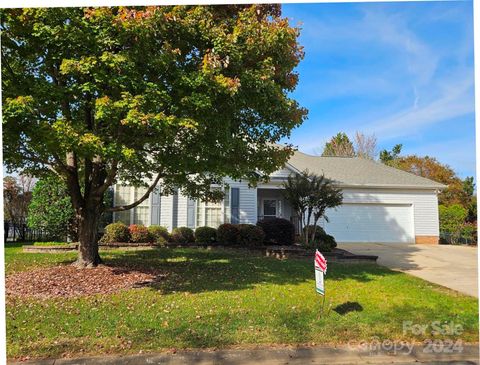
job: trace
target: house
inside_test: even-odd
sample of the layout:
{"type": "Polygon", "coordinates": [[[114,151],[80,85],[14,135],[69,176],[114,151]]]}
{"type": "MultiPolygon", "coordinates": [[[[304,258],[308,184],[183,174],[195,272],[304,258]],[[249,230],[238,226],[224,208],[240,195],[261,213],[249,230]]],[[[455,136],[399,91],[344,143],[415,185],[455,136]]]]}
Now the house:
{"type": "MultiPolygon", "coordinates": [[[[271,174],[269,181],[250,189],[245,181],[225,180],[226,186],[216,188],[225,189],[225,200],[217,203],[197,201],[179,193],[168,196],[160,196],[158,192],[153,192],[149,198],[137,207],[129,211],[115,213],[114,220],[130,224],[157,224],[165,226],[170,230],[175,227],[186,226],[193,228],[206,225],[216,227],[225,222],[254,224],[261,219],[271,217],[281,217],[294,220],[294,213],[288,203],[282,196],[282,184],[289,175],[307,169],[311,172],[324,175],[332,180],[343,189],[344,200],[342,205],[326,212],[329,222],[324,221],[319,222],[328,233],[334,236],[338,242],[381,242],[438,243],[439,233],[438,208],[437,193],[446,186],[436,182],[370,160],[358,158],[328,157],[312,156],[297,151],[283,168],[271,174]]],[[[115,206],[131,202],[144,194],[146,188],[137,188],[117,184],[114,193],[115,206]]]]}

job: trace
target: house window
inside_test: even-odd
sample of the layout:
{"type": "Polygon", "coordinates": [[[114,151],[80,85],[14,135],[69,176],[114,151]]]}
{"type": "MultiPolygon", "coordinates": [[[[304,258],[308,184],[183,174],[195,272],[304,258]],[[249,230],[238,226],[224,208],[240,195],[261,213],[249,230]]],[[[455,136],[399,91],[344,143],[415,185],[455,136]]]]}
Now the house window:
{"type": "MultiPolygon", "coordinates": [[[[147,197],[144,201],[134,208],[133,215],[133,220],[134,224],[144,225],[148,225],[150,216],[149,211],[150,213],[149,204],[149,200],[147,197]]],[[[136,187],[134,195],[134,201],[136,201],[142,197],[147,191],[147,187],[136,187]]]]}
{"type": "MultiPolygon", "coordinates": [[[[131,187],[129,186],[117,184],[116,186],[114,200],[114,206],[120,206],[125,205],[131,203],[131,187]]],[[[127,225],[131,224],[130,223],[130,210],[125,211],[115,212],[115,221],[121,222],[127,225]]]]}
{"type": "Polygon", "coordinates": [[[222,202],[207,202],[205,206],[205,218],[206,224],[204,225],[211,227],[218,227],[221,223],[222,225],[222,202]]]}
{"type": "MultiPolygon", "coordinates": [[[[226,219],[227,215],[223,210],[224,205],[224,201],[212,202],[206,202],[199,200],[197,203],[197,212],[196,227],[207,226],[216,228],[224,222],[229,221],[226,219]]],[[[226,194],[228,194],[230,190],[226,190],[226,194]]],[[[226,199],[228,202],[229,200],[227,197],[226,199]]]]}
{"type": "Polygon", "coordinates": [[[199,200],[196,205],[197,205],[196,223],[196,227],[204,226],[205,224],[205,204],[199,200]]]}
{"type": "MultiPolygon", "coordinates": [[[[126,211],[115,212],[115,221],[123,223],[127,225],[133,224],[149,225],[150,213],[149,199],[147,199],[134,208],[126,211]]],[[[126,185],[116,185],[114,200],[115,202],[115,206],[120,206],[130,204],[143,196],[148,189],[144,187],[133,187],[126,185]]]]}

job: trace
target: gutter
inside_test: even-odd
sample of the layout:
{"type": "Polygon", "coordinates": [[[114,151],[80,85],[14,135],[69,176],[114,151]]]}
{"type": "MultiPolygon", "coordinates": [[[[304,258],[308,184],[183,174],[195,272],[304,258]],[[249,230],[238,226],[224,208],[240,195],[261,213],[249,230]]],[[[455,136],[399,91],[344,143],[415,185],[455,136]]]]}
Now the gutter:
{"type": "MultiPolygon", "coordinates": [[[[339,183],[335,183],[336,187],[347,188],[353,188],[374,189],[378,188],[389,189],[406,189],[429,190],[435,190],[438,192],[448,187],[442,184],[434,185],[415,185],[393,184],[353,184],[339,183]]],[[[269,182],[275,183],[279,183],[285,181],[286,179],[282,177],[271,177],[269,182]]],[[[268,184],[268,182],[264,183],[262,184],[268,184]]]]}

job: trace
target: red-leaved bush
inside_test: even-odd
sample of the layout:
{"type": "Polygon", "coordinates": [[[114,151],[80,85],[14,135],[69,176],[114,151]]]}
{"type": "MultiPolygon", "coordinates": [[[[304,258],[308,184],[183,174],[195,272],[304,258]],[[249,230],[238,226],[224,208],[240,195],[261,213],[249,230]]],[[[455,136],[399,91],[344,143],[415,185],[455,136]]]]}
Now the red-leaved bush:
{"type": "Polygon", "coordinates": [[[138,243],[151,243],[155,241],[155,238],[148,230],[146,226],[133,224],[129,226],[129,229],[131,238],[131,242],[138,243]]]}

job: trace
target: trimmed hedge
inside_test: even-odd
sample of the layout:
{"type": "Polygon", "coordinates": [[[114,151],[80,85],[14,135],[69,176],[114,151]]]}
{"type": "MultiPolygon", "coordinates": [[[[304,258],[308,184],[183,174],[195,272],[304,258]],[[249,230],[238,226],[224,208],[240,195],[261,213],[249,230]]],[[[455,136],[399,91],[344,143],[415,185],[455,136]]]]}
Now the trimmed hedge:
{"type": "Polygon", "coordinates": [[[195,241],[193,229],[186,227],[178,227],[173,229],[171,236],[173,242],[179,244],[183,244],[192,243],[195,241]]]}
{"type": "Polygon", "coordinates": [[[252,247],[258,246],[262,246],[265,238],[265,234],[262,228],[258,226],[250,224],[238,224],[239,232],[239,243],[242,245],[252,247]]]}
{"type": "Polygon", "coordinates": [[[217,230],[214,228],[206,226],[202,226],[204,227],[200,227],[196,228],[195,233],[195,241],[196,243],[205,244],[210,244],[216,242],[217,238],[217,230]]]}
{"type": "MultiPolygon", "coordinates": [[[[334,248],[338,246],[333,236],[327,234],[323,228],[319,226],[316,227],[315,236],[313,242],[309,242],[308,247],[310,248],[314,248],[318,249],[323,252],[330,252],[334,248]]],[[[314,226],[311,225],[304,227],[304,231],[310,234],[313,232],[314,226]]]]}
{"type": "Polygon", "coordinates": [[[257,222],[257,225],[262,228],[265,234],[265,242],[267,243],[279,245],[293,245],[295,241],[295,228],[293,224],[288,220],[281,218],[267,218],[269,219],[264,219],[257,222]]]}
{"type": "Polygon", "coordinates": [[[147,228],[149,232],[154,238],[156,243],[160,245],[165,245],[171,240],[171,236],[166,227],[158,225],[152,225],[147,228]]]}
{"type": "Polygon", "coordinates": [[[105,227],[103,236],[100,240],[101,243],[126,242],[129,242],[131,237],[129,229],[125,224],[120,222],[116,222],[108,225],[105,227]]]}
{"type": "Polygon", "coordinates": [[[67,246],[72,245],[72,243],[61,241],[50,241],[48,242],[38,241],[33,243],[33,246],[41,247],[46,246],[67,246]]]}
{"type": "Polygon", "coordinates": [[[133,224],[129,226],[130,235],[131,235],[130,241],[134,243],[151,243],[155,241],[155,238],[144,225],[139,225],[133,224]]]}
{"type": "Polygon", "coordinates": [[[230,224],[231,223],[226,223],[220,225],[217,230],[217,238],[218,242],[224,245],[235,245],[239,243],[240,235],[240,231],[238,225],[230,224]]]}

